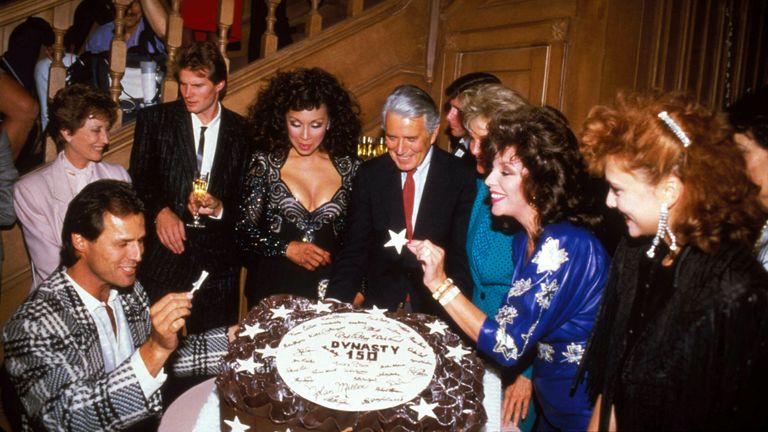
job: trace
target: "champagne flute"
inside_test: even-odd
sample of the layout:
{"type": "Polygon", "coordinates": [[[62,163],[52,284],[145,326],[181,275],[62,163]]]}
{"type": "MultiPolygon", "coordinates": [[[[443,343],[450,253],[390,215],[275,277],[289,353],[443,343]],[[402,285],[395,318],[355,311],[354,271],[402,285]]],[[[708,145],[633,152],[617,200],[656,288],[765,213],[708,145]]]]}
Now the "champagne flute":
{"type": "Polygon", "coordinates": [[[197,209],[194,214],[194,219],[192,223],[187,223],[186,226],[193,228],[205,228],[204,224],[200,222],[199,208],[202,204],[202,201],[207,192],[209,173],[200,173],[198,177],[193,180],[193,195],[197,209]]]}

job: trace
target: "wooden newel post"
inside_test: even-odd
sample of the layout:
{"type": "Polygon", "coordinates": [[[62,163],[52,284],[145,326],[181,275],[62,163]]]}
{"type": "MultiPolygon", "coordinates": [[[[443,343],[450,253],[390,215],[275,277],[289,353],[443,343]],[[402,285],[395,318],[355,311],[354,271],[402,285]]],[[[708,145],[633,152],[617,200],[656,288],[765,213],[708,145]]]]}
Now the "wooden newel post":
{"type": "MultiPolygon", "coordinates": [[[[53,27],[55,38],[53,49],[53,57],[49,72],[49,77],[47,93],[47,99],[51,100],[59,90],[65,87],[66,83],[66,68],[63,62],[65,49],[63,41],[66,30],[70,24],[70,19],[71,5],[61,5],[54,8],[53,27]]],[[[57,152],[56,145],[50,137],[46,137],[44,160],[48,162],[56,158],[57,152]]]]}
{"type": "Polygon", "coordinates": [[[167,60],[166,67],[166,74],[163,82],[162,91],[162,98],[163,102],[167,102],[175,100],[178,95],[178,83],[174,76],[174,66],[178,50],[181,46],[183,26],[183,20],[180,14],[180,10],[181,0],[172,0],[171,9],[168,20],[166,43],[167,60]]]}
{"type": "Polygon", "coordinates": [[[307,36],[310,37],[318,33],[322,30],[322,17],[318,10],[319,6],[319,0],[311,0],[311,10],[307,19],[305,31],[307,36]]]}
{"type": "Polygon", "coordinates": [[[228,71],[229,71],[230,61],[226,53],[226,49],[228,42],[228,31],[233,24],[234,10],[234,0],[220,0],[219,17],[219,33],[218,38],[219,48],[224,60],[228,71]]]}
{"type": "MultiPolygon", "coordinates": [[[[130,4],[132,0],[114,0],[116,10],[114,34],[110,47],[110,72],[111,84],[109,90],[110,96],[115,103],[119,104],[119,98],[122,91],[122,87],[121,80],[125,72],[127,51],[127,45],[124,39],[124,19],[125,11],[130,4]]],[[[117,118],[113,128],[119,128],[122,124],[122,110],[117,110],[117,118]]]]}
{"type": "Polygon", "coordinates": [[[347,15],[351,17],[357,16],[363,11],[364,7],[364,0],[348,0],[347,5],[347,15]]]}
{"type": "Polygon", "coordinates": [[[276,20],[276,7],[280,4],[280,0],[265,0],[268,8],[268,13],[266,19],[266,29],[261,40],[261,58],[265,58],[269,55],[274,53],[277,51],[278,39],[274,31],[274,28],[276,20]]]}

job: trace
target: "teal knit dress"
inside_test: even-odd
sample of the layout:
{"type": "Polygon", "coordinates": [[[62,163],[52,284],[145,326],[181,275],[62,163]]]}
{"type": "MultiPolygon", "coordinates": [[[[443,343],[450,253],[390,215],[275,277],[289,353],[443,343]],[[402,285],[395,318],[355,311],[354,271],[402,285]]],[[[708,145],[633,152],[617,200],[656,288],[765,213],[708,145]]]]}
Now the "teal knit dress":
{"type": "MultiPolygon", "coordinates": [[[[480,178],[477,182],[477,193],[470,218],[467,236],[467,254],[474,286],[472,302],[489,317],[494,317],[504,301],[511,287],[512,276],[515,268],[512,258],[512,246],[513,236],[492,229],[492,222],[490,208],[487,202],[489,194],[487,187],[480,178]]],[[[529,411],[525,421],[521,421],[518,426],[522,431],[527,432],[532,430],[536,419],[533,398],[529,406],[529,411]]],[[[522,374],[530,379],[532,366],[528,366],[522,374]]]]}

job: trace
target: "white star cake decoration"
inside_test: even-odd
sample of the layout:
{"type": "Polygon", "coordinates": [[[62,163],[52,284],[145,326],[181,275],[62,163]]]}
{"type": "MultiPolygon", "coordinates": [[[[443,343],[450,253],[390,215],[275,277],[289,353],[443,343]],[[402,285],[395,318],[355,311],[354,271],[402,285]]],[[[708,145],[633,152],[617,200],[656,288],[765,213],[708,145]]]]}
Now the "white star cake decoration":
{"type": "Polygon", "coordinates": [[[375,304],[371,309],[367,309],[364,311],[368,313],[371,315],[384,317],[386,312],[387,312],[387,309],[382,309],[378,308],[375,304]]]}
{"type": "Polygon", "coordinates": [[[400,254],[404,245],[408,243],[408,239],[406,237],[406,229],[403,229],[401,232],[397,233],[391,230],[388,230],[390,235],[390,240],[386,243],[385,243],[384,247],[394,247],[399,255],[400,254]]]}
{"type": "Polygon", "coordinates": [[[449,327],[442,322],[438,320],[435,321],[430,323],[425,324],[430,330],[429,334],[437,333],[438,334],[445,334],[445,330],[449,327]]]}
{"type": "Polygon", "coordinates": [[[284,305],[280,305],[280,307],[276,309],[269,309],[272,313],[271,319],[279,318],[283,318],[284,319],[288,317],[292,312],[292,310],[288,309],[286,309],[284,305]]]}
{"type": "Polygon", "coordinates": [[[454,359],[458,362],[466,355],[471,354],[471,351],[465,350],[460,344],[454,347],[448,346],[446,356],[454,359]]]}
{"type": "Polygon", "coordinates": [[[314,310],[315,313],[319,314],[323,312],[330,313],[330,311],[331,313],[330,304],[322,302],[323,301],[318,301],[318,302],[309,306],[309,310],[310,309],[314,310]]]}
{"type": "Polygon", "coordinates": [[[421,397],[418,405],[413,405],[409,406],[410,409],[418,414],[417,420],[421,421],[422,418],[427,417],[438,418],[434,412],[434,408],[439,404],[435,403],[428,403],[421,397]]]}
{"type": "Polygon", "coordinates": [[[262,358],[272,357],[276,357],[277,353],[278,353],[278,349],[272,347],[268,345],[265,348],[253,350],[261,354],[262,358]]]}
{"type": "Polygon", "coordinates": [[[225,423],[230,427],[232,432],[244,432],[249,431],[250,427],[240,422],[239,418],[236,415],[233,420],[224,420],[225,423]]]}
{"type": "Polygon", "coordinates": [[[253,339],[257,335],[261,333],[266,331],[264,328],[263,330],[257,322],[255,325],[245,325],[242,329],[239,335],[243,337],[247,337],[253,339]]]}
{"type": "Polygon", "coordinates": [[[236,367],[237,372],[246,372],[251,374],[255,373],[256,368],[263,366],[263,364],[259,362],[256,362],[253,358],[249,358],[244,360],[242,359],[237,360],[238,364],[237,369],[236,367]]]}

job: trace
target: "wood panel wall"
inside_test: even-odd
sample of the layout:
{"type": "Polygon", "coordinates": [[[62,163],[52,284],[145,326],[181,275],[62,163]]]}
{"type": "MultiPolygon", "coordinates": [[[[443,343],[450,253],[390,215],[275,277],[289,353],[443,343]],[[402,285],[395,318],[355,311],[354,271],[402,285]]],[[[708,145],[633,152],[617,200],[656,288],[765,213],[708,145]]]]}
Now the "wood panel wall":
{"type": "Polygon", "coordinates": [[[668,90],[679,90],[691,93],[701,102],[713,108],[726,107],[747,90],[768,82],[768,37],[766,26],[768,22],[768,2],[760,0],[645,0],[641,18],[642,26],[639,42],[637,67],[633,84],[635,89],[642,90],[654,88],[668,90]]]}

